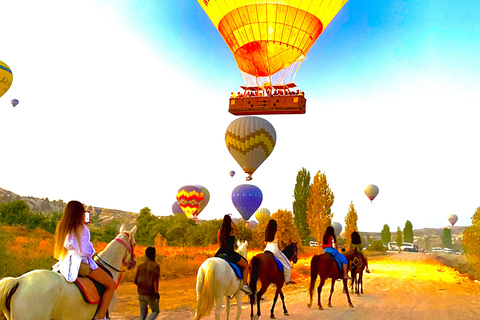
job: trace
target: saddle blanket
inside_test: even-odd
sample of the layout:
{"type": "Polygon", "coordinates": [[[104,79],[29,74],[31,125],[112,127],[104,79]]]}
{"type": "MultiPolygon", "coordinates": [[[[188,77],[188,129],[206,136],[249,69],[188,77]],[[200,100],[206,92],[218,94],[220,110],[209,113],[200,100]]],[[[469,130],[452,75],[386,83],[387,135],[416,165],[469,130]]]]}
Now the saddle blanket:
{"type": "Polygon", "coordinates": [[[80,291],[85,301],[91,304],[99,304],[101,297],[105,291],[105,287],[101,284],[96,281],[94,281],[87,277],[81,277],[79,276],[74,283],[80,291]]]}
{"type": "Polygon", "coordinates": [[[226,260],[232,268],[233,269],[235,274],[237,278],[242,279],[242,273],[240,267],[238,265],[227,260],[226,260]]]}
{"type": "Polygon", "coordinates": [[[283,272],[284,271],[284,267],[280,260],[274,256],[274,254],[272,252],[267,250],[268,251],[264,251],[264,253],[274,258],[275,261],[278,267],[279,271],[283,272]]]}

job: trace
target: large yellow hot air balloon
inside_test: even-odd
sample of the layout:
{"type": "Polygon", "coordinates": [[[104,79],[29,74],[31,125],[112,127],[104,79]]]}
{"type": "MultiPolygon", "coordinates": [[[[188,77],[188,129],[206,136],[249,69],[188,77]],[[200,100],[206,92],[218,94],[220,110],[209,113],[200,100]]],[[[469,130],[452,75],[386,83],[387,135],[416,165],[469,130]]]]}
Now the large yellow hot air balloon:
{"type": "Polygon", "coordinates": [[[231,154],[242,168],[248,175],[247,180],[251,180],[254,172],[267,158],[273,150],[276,142],[276,133],[274,127],[265,119],[258,117],[249,116],[236,119],[227,127],[225,138],[226,146],[231,154]]]}
{"type": "Polygon", "coordinates": [[[13,76],[12,72],[8,66],[8,65],[1,61],[0,62],[0,97],[2,97],[9,89],[11,85],[13,80],[13,76]]]}
{"type": "Polygon", "coordinates": [[[197,0],[222,36],[232,52],[247,85],[279,84],[291,82],[297,69],[316,40],[348,0],[237,0],[233,1],[217,0],[197,0]]]}

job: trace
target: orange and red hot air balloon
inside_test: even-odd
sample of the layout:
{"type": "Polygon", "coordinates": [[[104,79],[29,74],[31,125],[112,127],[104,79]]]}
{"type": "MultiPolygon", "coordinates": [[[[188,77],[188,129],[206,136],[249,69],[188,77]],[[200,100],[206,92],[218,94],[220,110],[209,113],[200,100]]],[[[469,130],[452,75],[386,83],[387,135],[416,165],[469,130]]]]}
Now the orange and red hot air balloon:
{"type": "Polygon", "coordinates": [[[196,219],[199,213],[199,209],[204,199],[204,194],[201,186],[188,185],[179,189],[176,195],[177,202],[187,218],[196,219]]]}

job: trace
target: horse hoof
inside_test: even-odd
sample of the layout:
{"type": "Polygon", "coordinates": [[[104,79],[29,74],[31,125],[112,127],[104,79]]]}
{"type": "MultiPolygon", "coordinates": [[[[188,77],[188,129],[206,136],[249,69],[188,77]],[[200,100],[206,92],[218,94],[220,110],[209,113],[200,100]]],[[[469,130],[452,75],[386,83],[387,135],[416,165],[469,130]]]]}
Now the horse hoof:
{"type": "Polygon", "coordinates": [[[322,308],[320,305],[319,310],[324,310],[323,307],[322,308]]]}
{"type": "Polygon", "coordinates": [[[270,315],[270,319],[275,319],[275,316],[274,315],[270,315]]]}
{"type": "Polygon", "coordinates": [[[331,304],[327,304],[329,305],[327,306],[331,308],[333,306],[331,304]]]}
{"type": "Polygon", "coordinates": [[[308,308],[311,308],[312,304],[310,303],[311,304],[307,304],[308,308]]]}
{"type": "Polygon", "coordinates": [[[284,312],[285,317],[286,316],[289,316],[289,313],[288,312],[284,312]]]}
{"type": "Polygon", "coordinates": [[[354,308],[354,305],[352,304],[348,305],[352,308],[354,308]]]}

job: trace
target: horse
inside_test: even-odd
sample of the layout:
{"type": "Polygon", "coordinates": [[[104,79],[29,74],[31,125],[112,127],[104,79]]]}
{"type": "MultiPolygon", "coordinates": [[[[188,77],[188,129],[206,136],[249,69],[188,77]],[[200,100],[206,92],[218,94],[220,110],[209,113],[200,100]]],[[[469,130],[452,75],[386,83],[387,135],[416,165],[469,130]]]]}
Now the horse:
{"type": "Polygon", "coordinates": [[[331,301],[332,295],[334,290],[335,280],[339,279],[343,280],[344,293],[346,293],[349,306],[354,307],[351,301],[347,285],[347,279],[343,279],[343,271],[330,253],[315,255],[311,258],[310,273],[311,278],[309,291],[310,297],[310,302],[308,305],[309,309],[312,305],[312,295],[316,280],[318,274],[320,277],[320,281],[319,285],[317,289],[318,295],[318,302],[319,310],[323,310],[321,303],[321,291],[327,279],[330,278],[332,279],[332,284],[328,303],[328,307],[332,307],[331,301]]]}
{"type": "MultiPolygon", "coordinates": [[[[209,314],[214,304],[216,304],[215,313],[215,320],[219,320],[223,297],[227,296],[225,305],[227,319],[229,319],[230,307],[230,297],[234,296],[237,304],[237,314],[236,319],[238,320],[242,312],[242,305],[243,293],[241,289],[243,281],[237,277],[229,263],[223,259],[216,257],[212,257],[203,262],[197,273],[196,289],[197,297],[197,305],[196,309],[195,320],[201,319],[209,314]]],[[[238,247],[237,252],[246,259],[248,242],[246,241],[242,243],[237,242],[238,247]]]]}
{"type": "MultiPolygon", "coordinates": [[[[271,254],[261,253],[254,256],[250,262],[249,266],[250,276],[250,287],[253,293],[250,295],[251,315],[251,319],[257,319],[261,315],[260,304],[261,298],[268,288],[270,284],[275,283],[276,289],[274,298],[270,313],[270,318],[275,320],[274,311],[275,305],[279,295],[281,297],[284,315],[288,316],[289,314],[286,307],[282,290],[285,281],[284,272],[279,270],[276,262],[271,254]],[[257,314],[254,318],[253,309],[256,298],[257,304],[257,314]],[[259,279],[262,285],[260,290],[256,295],[257,283],[259,279]]],[[[298,261],[297,252],[297,243],[291,243],[282,251],[287,258],[295,263],[298,261]]]]}
{"type": "Polygon", "coordinates": [[[353,251],[350,251],[344,254],[349,262],[349,269],[351,273],[351,278],[352,278],[350,286],[352,290],[352,293],[355,293],[359,295],[363,293],[363,273],[366,267],[366,260],[362,253],[357,252],[355,248],[353,251]],[[358,273],[358,279],[356,278],[358,273]]]}
{"type": "MultiPolygon", "coordinates": [[[[87,303],[74,283],[67,282],[61,274],[50,270],[33,270],[17,278],[9,277],[0,280],[0,319],[45,320],[91,320],[96,313],[98,305],[87,303]]],[[[135,265],[134,248],[135,244],[134,235],[136,231],[136,225],[129,231],[125,231],[123,224],[119,233],[107,246],[104,250],[95,257],[97,264],[102,265],[112,273],[113,278],[118,284],[119,280],[120,268],[122,264],[128,269],[133,269],[135,265]]],[[[115,304],[116,296],[115,294],[108,310],[113,310],[115,304]]]]}

